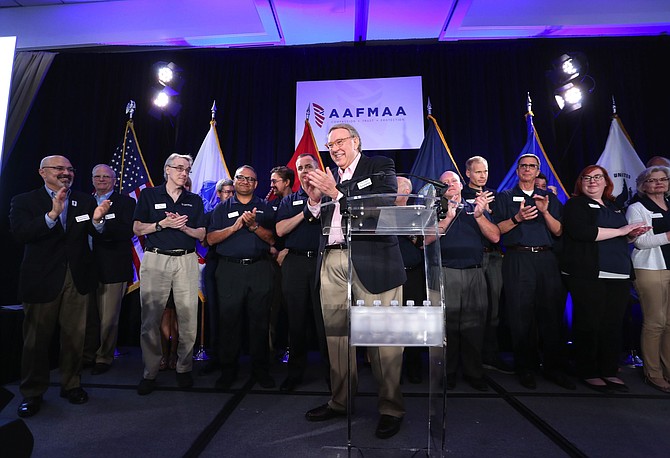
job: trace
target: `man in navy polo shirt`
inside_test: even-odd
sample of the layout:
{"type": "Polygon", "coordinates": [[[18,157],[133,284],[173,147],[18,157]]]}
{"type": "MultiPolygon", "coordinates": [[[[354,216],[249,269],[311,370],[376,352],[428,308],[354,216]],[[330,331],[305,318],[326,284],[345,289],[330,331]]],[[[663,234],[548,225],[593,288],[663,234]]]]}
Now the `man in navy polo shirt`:
{"type": "Polygon", "coordinates": [[[442,273],[445,290],[447,333],[447,355],[446,368],[448,389],[454,389],[456,382],[456,374],[459,368],[465,381],[478,391],[487,391],[487,385],[483,378],[482,353],[488,304],[486,281],[482,265],[485,242],[496,243],[500,240],[500,232],[497,226],[491,222],[491,217],[486,209],[493,200],[493,194],[488,191],[481,191],[471,204],[461,197],[463,186],[457,173],[450,171],[445,171],[439,181],[449,185],[442,200],[442,206],[447,210],[446,217],[438,223],[442,264],[442,273]]]}
{"type": "Polygon", "coordinates": [[[162,315],[172,290],[176,310],[179,330],[178,359],[176,369],[176,379],[179,387],[186,388],[194,385],[191,373],[193,361],[192,355],[197,329],[198,292],[199,280],[198,260],[195,251],[196,240],[202,240],[205,236],[205,223],[204,208],[201,197],[183,188],[190,174],[193,161],[191,156],[174,153],[167,158],[164,167],[165,184],[151,188],[146,188],[141,192],[135,212],[133,229],[136,236],[145,236],[145,251],[140,270],[140,297],[142,310],[141,343],[144,365],[143,379],[138,386],[138,394],[145,395],[153,392],[162,356],[160,326],[162,315]]]}
{"type": "MultiPolygon", "coordinates": [[[[290,350],[288,365],[288,376],[280,386],[280,391],[292,391],[301,383],[307,362],[307,343],[308,329],[314,324],[320,350],[325,361],[328,361],[324,326],[318,292],[316,288],[316,269],[321,229],[320,220],[312,215],[307,206],[308,196],[302,187],[298,191],[283,198],[278,208],[276,218],[276,227],[277,235],[284,238],[284,245],[288,252],[282,264],[282,290],[287,308],[290,350]]],[[[302,154],[297,158],[296,166],[301,184],[309,172],[319,167],[316,160],[311,154],[302,154]]]]}
{"type": "Polygon", "coordinates": [[[519,179],[517,186],[499,193],[496,198],[494,219],[501,231],[505,252],[502,268],[506,310],[508,314],[514,354],[515,367],[520,384],[529,389],[536,389],[536,384],[534,372],[539,366],[538,356],[539,350],[538,337],[541,342],[543,375],[548,380],[566,389],[576,389],[575,384],[563,372],[566,363],[564,345],[561,334],[562,320],[565,304],[562,300],[565,296],[560,276],[558,262],[552,250],[556,238],[562,234],[562,205],[553,193],[535,187],[535,178],[540,174],[540,158],[533,154],[524,154],[518,159],[516,172],[519,179]]]}
{"type": "Polygon", "coordinates": [[[245,310],[247,314],[249,329],[249,344],[252,363],[252,378],[264,388],[273,388],[275,383],[269,372],[269,350],[268,339],[270,310],[273,282],[270,248],[274,243],[274,209],[262,199],[253,194],[258,184],[256,171],[249,164],[236,169],[233,183],[235,188],[235,195],[218,205],[212,213],[206,240],[210,246],[215,246],[218,259],[216,274],[219,315],[219,356],[223,372],[215,384],[216,389],[225,390],[230,388],[237,376],[245,310]]]}

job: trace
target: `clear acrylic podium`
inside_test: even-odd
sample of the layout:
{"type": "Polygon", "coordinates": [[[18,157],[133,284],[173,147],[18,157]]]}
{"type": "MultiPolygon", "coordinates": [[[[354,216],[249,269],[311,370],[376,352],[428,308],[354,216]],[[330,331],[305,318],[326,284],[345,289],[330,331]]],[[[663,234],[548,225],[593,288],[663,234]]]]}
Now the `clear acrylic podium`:
{"type": "MultiPolygon", "coordinates": [[[[346,227],[345,237],[348,245],[348,261],[349,359],[356,358],[357,347],[400,346],[428,347],[429,361],[428,393],[422,386],[422,393],[403,391],[405,405],[407,413],[398,435],[386,440],[377,439],[369,428],[352,428],[352,423],[359,423],[356,412],[352,413],[352,390],[351,373],[349,379],[347,445],[350,455],[353,450],[405,450],[413,456],[443,456],[445,443],[446,388],[445,377],[446,340],[445,322],[444,287],[442,280],[439,243],[430,243],[436,239],[438,216],[434,203],[439,201],[430,185],[427,195],[410,194],[406,205],[397,207],[394,203],[399,194],[374,194],[347,198],[347,207],[343,212],[343,223],[346,227]],[[357,245],[350,242],[361,236],[380,236],[384,235],[409,236],[422,236],[423,242],[426,296],[429,300],[413,306],[405,304],[361,304],[352,294],[353,265],[350,258],[357,245]],[[426,434],[417,434],[418,429],[426,434]],[[411,430],[411,438],[407,430],[411,430]]],[[[330,228],[327,224],[324,228],[324,236],[329,234],[330,228]]],[[[335,202],[330,202],[322,204],[322,212],[328,206],[335,202]]],[[[398,263],[402,264],[402,259],[397,259],[398,263]]],[[[373,424],[377,418],[375,414],[373,424]]]]}

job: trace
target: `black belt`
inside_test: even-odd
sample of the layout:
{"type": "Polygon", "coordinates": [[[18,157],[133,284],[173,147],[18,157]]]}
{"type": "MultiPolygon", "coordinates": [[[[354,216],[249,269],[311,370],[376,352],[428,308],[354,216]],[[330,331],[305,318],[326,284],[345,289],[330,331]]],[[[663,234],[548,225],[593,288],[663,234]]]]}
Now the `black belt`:
{"type": "Polygon", "coordinates": [[[480,264],[475,264],[465,267],[455,267],[443,266],[443,267],[452,269],[457,270],[464,270],[471,269],[482,268],[482,265],[480,264]]]}
{"type": "Polygon", "coordinates": [[[312,258],[317,256],[317,251],[313,251],[311,250],[305,251],[294,249],[289,249],[289,253],[291,254],[312,258]]]}
{"type": "Polygon", "coordinates": [[[483,252],[488,253],[496,252],[500,252],[500,249],[496,248],[484,247],[483,250],[483,252]]]}
{"type": "Polygon", "coordinates": [[[181,256],[195,252],[195,249],[180,249],[164,250],[156,248],[150,248],[152,249],[144,250],[154,253],[163,255],[174,256],[181,256]]]}
{"type": "Polygon", "coordinates": [[[219,259],[223,261],[240,264],[245,265],[250,265],[254,263],[263,259],[265,259],[263,257],[251,258],[237,258],[225,256],[219,256],[219,259]]]}
{"type": "Polygon", "coordinates": [[[344,250],[348,248],[346,244],[344,243],[337,243],[333,244],[325,246],[325,250],[344,250]]]}
{"type": "Polygon", "coordinates": [[[513,245],[507,247],[507,250],[515,251],[530,252],[536,253],[539,252],[548,251],[552,250],[552,246],[529,246],[513,245]]]}

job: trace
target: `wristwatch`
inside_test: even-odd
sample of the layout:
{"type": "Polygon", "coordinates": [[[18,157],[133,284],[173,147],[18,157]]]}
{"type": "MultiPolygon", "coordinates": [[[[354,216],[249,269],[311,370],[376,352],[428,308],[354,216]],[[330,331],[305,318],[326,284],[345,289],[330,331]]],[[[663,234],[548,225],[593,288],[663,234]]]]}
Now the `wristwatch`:
{"type": "Polygon", "coordinates": [[[156,232],[158,232],[162,230],[163,228],[160,224],[160,222],[156,222],[155,224],[155,228],[156,232]]]}

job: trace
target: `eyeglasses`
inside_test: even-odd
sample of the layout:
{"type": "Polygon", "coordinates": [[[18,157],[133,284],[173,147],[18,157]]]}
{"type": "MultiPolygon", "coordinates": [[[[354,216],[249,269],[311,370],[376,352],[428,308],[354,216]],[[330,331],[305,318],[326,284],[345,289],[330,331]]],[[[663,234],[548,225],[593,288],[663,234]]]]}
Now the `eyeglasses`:
{"type": "Polygon", "coordinates": [[[334,147],[341,148],[345,141],[354,138],[354,136],[351,136],[339,139],[338,139],[332,142],[326,143],[325,145],[329,151],[330,150],[336,148],[334,147]]]}
{"type": "Polygon", "coordinates": [[[168,167],[175,169],[178,173],[182,174],[181,173],[185,172],[188,174],[190,174],[192,170],[191,167],[186,168],[180,165],[181,166],[176,166],[168,165],[168,167]]]}
{"type": "Polygon", "coordinates": [[[232,190],[220,190],[219,192],[223,194],[232,194],[235,192],[232,190]]]}
{"type": "Polygon", "coordinates": [[[538,166],[537,164],[531,163],[525,163],[523,164],[519,164],[518,167],[519,169],[532,170],[537,168],[538,166]]]}
{"type": "Polygon", "coordinates": [[[283,179],[271,179],[270,181],[273,185],[279,182],[282,182],[286,180],[283,179]]]}
{"type": "Polygon", "coordinates": [[[253,183],[257,182],[257,179],[253,177],[251,177],[240,175],[236,175],[235,178],[236,180],[241,181],[245,181],[249,183],[253,183]]]}
{"type": "Polygon", "coordinates": [[[599,182],[603,180],[605,175],[599,174],[591,176],[589,175],[585,175],[581,177],[582,181],[587,182],[599,182]]]}
{"type": "Polygon", "coordinates": [[[93,175],[92,179],[99,179],[104,180],[111,179],[112,177],[108,175],[93,175]]]}
{"type": "Polygon", "coordinates": [[[44,166],[41,168],[48,168],[53,169],[60,173],[67,171],[70,173],[75,173],[75,168],[71,167],[59,166],[44,166]]]}
{"type": "Polygon", "coordinates": [[[647,179],[643,182],[648,183],[664,183],[670,181],[670,178],[666,177],[662,178],[653,178],[647,179]]]}

